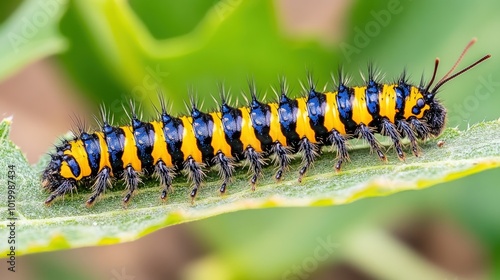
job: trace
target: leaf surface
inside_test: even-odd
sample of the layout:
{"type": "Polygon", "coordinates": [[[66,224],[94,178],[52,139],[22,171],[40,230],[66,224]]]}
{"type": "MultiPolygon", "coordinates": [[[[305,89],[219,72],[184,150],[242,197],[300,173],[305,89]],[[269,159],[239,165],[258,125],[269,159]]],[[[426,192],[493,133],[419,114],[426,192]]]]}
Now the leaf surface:
{"type": "MultiPolygon", "coordinates": [[[[275,207],[309,207],[345,204],[362,198],[387,195],[400,191],[421,189],[500,166],[500,122],[496,121],[477,124],[464,131],[448,128],[440,137],[421,144],[423,152],[421,157],[413,157],[407,149],[407,161],[400,162],[391,148],[387,151],[389,163],[382,163],[366,148],[355,140],[350,152],[351,160],[340,173],[333,172],[333,167],[335,155],[326,149],[301,184],[297,183],[297,171],[301,161],[297,157],[282,182],[273,181],[274,168],[268,166],[254,193],[250,189],[246,168],[238,168],[234,182],[227,190],[227,194],[221,197],[218,192],[219,182],[215,171],[210,171],[204,187],[199,191],[194,206],[190,202],[189,194],[190,188],[184,177],[180,176],[174,180],[174,190],[165,204],[159,200],[160,190],[156,181],[146,181],[126,208],[122,207],[123,186],[118,184],[90,209],[83,206],[90,190],[81,189],[76,193],[66,195],[64,199],[57,200],[51,207],[44,206],[43,202],[47,196],[40,186],[39,174],[47,163],[47,157],[34,167],[29,166],[20,151],[8,138],[10,120],[4,120],[0,127],[0,153],[2,157],[2,174],[0,183],[6,187],[8,165],[14,165],[16,172],[16,194],[15,205],[17,244],[17,253],[22,254],[86,246],[110,244],[130,241],[167,226],[206,218],[224,213],[242,210],[275,207]],[[444,145],[438,148],[437,141],[444,141],[444,145]]],[[[0,195],[2,225],[0,231],[7,235],[7,194],[4,190],[0,195]]],[[[3,242],[0,252],[6,252],[8,248],[3,242]]]]}

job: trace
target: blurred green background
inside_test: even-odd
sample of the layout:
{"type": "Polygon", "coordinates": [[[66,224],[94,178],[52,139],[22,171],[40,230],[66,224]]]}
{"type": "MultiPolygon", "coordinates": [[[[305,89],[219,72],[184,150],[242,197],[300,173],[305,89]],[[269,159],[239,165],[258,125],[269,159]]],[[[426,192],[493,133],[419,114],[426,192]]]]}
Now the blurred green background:
{"type": "MultiPolygon", "coordinates": [[[[254,77],[261,96],[273,97],[271,86],[276,86],[279,75],[286,75],[294,96],[302,94],[299,81],[304,81],[306,70],[312,71],[319,85],[334,89],[330,76],[341,66],[352,76],[352,85],[361,83],[359,72],[366,72],[367,62],[374,62],[384,75],[384,81],[392,82],[405,68],[414,83],[419,83],[422,73],[428,80],[436,55],[441,59],[441,76],[451,67],[467,42],[475,36],[479,40],[465,58],[464,65],[490,52],[493,58],[445,86],[439,96],[449,110],[448,126],[466,126],[480,121],[499,119],[500,64],[496,61],[499,55],[500,3],[496,1],[348,1],[262,0],[182,1],[26,0],[2,2],[0,6],[2,21],[0,32],[0,113],[4,116],[14,114],[13,138],[33,162],[50,147],[51,142],[70,128],[69,113],[91,116],[101,103],[107,104],[118,121],[123,118],[122,104],[132,98],[142,105],[146,118],[153,118],[158,88],[163,91],[176,114],[185,113],[184,106],[190,87],[205,104],[205,110],[216,106],[210,95],[218,96],[217,83],[222,82],[231,89],[232,96],[242,104],[241,91],[246,91],[248,77],[254,77]],[[40,137],[33,143],[33,135],[40,137]]],[[[265,209],[227,214],[197,222],[167,228],[130,244],[31,255],[19,259],[19,279],[123,279],[127,276],[143,279],[411,279],[437,278],[444,279],[500,278],[500,212],[497,206],[499,170],[494,170],[427,190],[397,194],[389,197],[368,199],[343,206],[315,208],[265,209]]]]}

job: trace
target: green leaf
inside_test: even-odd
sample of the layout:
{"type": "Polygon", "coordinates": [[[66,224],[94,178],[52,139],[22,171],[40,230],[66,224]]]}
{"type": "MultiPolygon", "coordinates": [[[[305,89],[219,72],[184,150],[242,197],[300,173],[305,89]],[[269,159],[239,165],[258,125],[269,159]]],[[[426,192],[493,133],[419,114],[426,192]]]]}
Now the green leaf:
{"type": "Polygon", "coordinates": [[[0,61],[0,81],[26,65],[44,57],[64,51],[67,47],[67,42],[65,38],[60,35],[58,28],[59,20],[66,9],[67,1],[63,0],[39,1],[41,0],[26,0],[22,4],[8,20],[0,26],[0,61]]]}
{"type": "MultiPolygon", "coordinates": [[[[234,183],[222,198],[218,193],[219,182],[215,171],[209,172],[207,182],[198,195],[194,205],[190,204],[189,193],[190,189],[184,178],[176,178],[174,192],[170,195],[167,203],[162,203],[159,198],[160,190],[155,181],[148,181],[139,190],[126,209],[122,209],[121,200],[123,194],[121,185],[109,190],[93,208],[87,209],[83,203],[89,195],[89,190],[82,190],[57,201],[50,207],[43,206],[43,202],[47,195],[40,186],[39,175],[48,159],[44,159],[36,167],[30,167],[19,150],[6,137],[11,121],[4,120],[0,127],[2,137],[0,147],[2,177],[0,184],[7,185],[6,171],[8,165],[15,165],[16,175],[16,211],[17,253],[22,254],[94,245],[111,244],[133,240],[166,226],[205,218],[228,212],[249,209],[296,206],[323,206],[344,204],[366,197],[383,196],[399,191],[420,189],[500,166],[500,121],[477,124],[464,131],[448,128],[439,138],[422,143],[423,155],[418,158],[408,155],[406,162],[399,162],[392,151],[388,152],[389,163],[383,164],[363,146],[351,150],[351,163],[347,164],[341,173],[335,173],[332,168],[335,155],[328,151],[324,152],[302,184],[296,182],[299,159],[295,160],[284,181],[275,183],[272,178],[273,167],[266,168],[264,177],[259,183],[256,191],[251,191],[245,169],[239,168],[234,183]],[[444,146],[438,148],[437,141],[444,141],[444,146]]],[[[6,193],[0,195],[2,220],[6,221],[7,216],[6,193]]],[[[0,228],[3,235],[7,230],[5,221],[0,228]]],[[[0,248],[2,254],[8,250],[4,242],[0,248]]]]}

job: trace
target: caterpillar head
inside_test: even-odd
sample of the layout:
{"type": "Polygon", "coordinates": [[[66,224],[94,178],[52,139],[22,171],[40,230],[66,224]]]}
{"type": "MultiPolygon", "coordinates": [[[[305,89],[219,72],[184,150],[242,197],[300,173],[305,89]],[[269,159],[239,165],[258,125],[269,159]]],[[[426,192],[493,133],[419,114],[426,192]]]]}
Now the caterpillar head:
{"type": "Polygon", "coordinates": [[[446,115],[446,109],[434,98],[438,92],[439,88],[449,81],[469,70],[478,64],[491,57],[489,54],[485,56],[461,70],[454,74],[452,73],[458,65],[471,46],[476,42],[476,39],[472,39],[465,48],[451,69],[440,79],[432,89],[430,89],[436,77],[437,71],[439,64],[439,59],[436,57],[433,75],[429,83],[422,91],[425,99],[425,103],[431,107],[424,115],[427,121],[427,125],[429,130],[432,135],[437,136],[444,130],[446,115]]]}
{"type": "Polygon", "coordinates": [[[426,123],[430,133],[434,136],[440,135],[444,129],[446,120],[446,116],[447,112],[444,106],[437,100],[433,99],[429,104],[431,108],[425,112],[423,117],[426,119],[426,123]]]}

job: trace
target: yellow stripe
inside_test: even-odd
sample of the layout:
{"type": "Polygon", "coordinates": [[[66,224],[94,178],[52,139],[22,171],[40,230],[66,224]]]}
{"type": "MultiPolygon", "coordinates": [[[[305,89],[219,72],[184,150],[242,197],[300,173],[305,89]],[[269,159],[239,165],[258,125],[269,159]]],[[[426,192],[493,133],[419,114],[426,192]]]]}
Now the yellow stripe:
{"type": "Polygon", "coordinates": [[[77,177],[75,177],[71,171],[71,170],[68,165],[64,160],[61,164],[60,173],[60,174],[63,178],[72,179],[80,180],[81,178],[81,176],[77,177]]]}
{"type": "Polygon", "coordinates": [[[326,94],[325,92],[326,98],[325,117],[324,124],[325,128],[329,131],[333,130],[331,129],[336,129],[339,133],[344,134],[345,134],[345,127],[341,121],[339,115],[337,102],[336,98],[337,92],[327,92],[326,94]]]}
{"type": "Polygon", "coordinates": [[[297,123],[296,131],[300,138],[305,137],[307,137],[310,142],[315,143],[316,143],[315,135],[314,131],[311,127],[309,121],[308,113],[306,107],[306,99],[304,98],[299,98],[297,99],[298,103],[297,119],[297,123]]]}
{"type": "Polygon", "coordinates": [[[212,140],[211,144],[214,149],[215,154],[216,153],[220,150],[222,153],[228,157],[232,157],[231,154],[231,149],[230,145],[226,142],[224,131],[222,125],[221,118],[222,116],[220,112],[214,112],[209,114],[213,117],[214,124],[213,131],[212,140]]]}
{"type": "Polygon", "coordinates": [[[197,162],[202,162],[202,156],[201,152],[198,148],[197,143],[192,126],[192,118],[184,116],[180,118],[183,124],[184,130],[183,128],[183,133],[181,150],[184,155],[184,161],[190,156],[197,162]]]}
{"type": "Polygon", "coordinates": [[[109,156],[107,144],[105,140],[104,134],[101,132],[95,132],[95,133],[98,137],[99,141],[100,153],[100,159],[99,172],[105,167],[111,167],[109,160],[109,156]]]}
{"type": "MultiPolygon", "coordinates": [[[[366,96],[366,87],[354,87],[354,97],[352,100],[352,120],[358,124],[362,123],[367,125],[374,119],[369,112],[367,107],[366,96]]],[[[381,94],[379,94],[380,99],[381,94]]]]}
{"type": "Polygon", "coordinates": [[[425,111],[426,110],[430,109],[430,107],[427,103],[424,107],[420,112],[420,114],[416,115],[412,113],[412,109],[416,104],[418,99],[422,98],[423,99],[425,98],[424,97],[417,87],[412,86],[411,89],[410,94],[407,98],[405,104],[405,115],[404,113],[405,118],[407,118],[411,116],[414,116],[418,118],[422,118],[425,111]]]}
{"type": "Polygon", "coordinates": [[[242,114],[241,135],[240,139],[243,144],[243,149],[245,149],[249,146],[253,147],[257,152],[262,152],[261,145],[260,141],[257,139],[253,128],[249,113],[249,109],[245,107],[241,107],[243,108],[239,108],[242,114]]]}
{"type": "Polygon", "coordinates": [[[153,121],[149,123],[151,123],[155,132],[154,144],[152,153],[151,154],[153,158],[155,166],[159,159],[161,159],[167,166],[172,167],[173,165],[171,157],[167,149],[167,144],[164,136],[163,129],[163,124],[157,121],[153,121]]]}
{"type": "Polygon", "coordinates": [[[91,175],[91,169],[88,160],[87,153],[81,140],[74,141],[70,141],[69,143],[71,147],[69,150],[64,151],[64,154],[73,156],[75,160],[80,168],[80,175],[77,177],[74,176],[67,162],[63,161],[61,164],[61,171],[60,173],[63,178],[72,178],[78,180],[80,180],[85,177],[91,175]]]}
{"type": "Polygon", "coordinates": [[[286,138],[283,134],[281,130],[278,113],[278,105],[275,103],[269,103],[269,104],[271,111],[270,128],[270,132],[269,134],[273,141],[278,141],[282,144],[286,144],[286,138]]]}
{"type": "Polygon", "coordinates": [[[134,170],[138,171],[142,170],[142,164],[140,160],[137,155],[137,149],[135,143],[135,139],[133,135],[132,127],[130,126],[121,126],[123,127],[119,127],[123,130],[124,134],[124,149],[122,157],[121,157],[123,162],[123,166],[124,170],[129,164],[133,167],[134,170]]]}
{"type": "Polygon", "coordinates": [[[394,84],[392,85],[384,85],[382,91],[382,92],[379,96],[379,98],[380,116],[384,117],[384,116],[388,118],[393,124],[395,120],[394,118],[396,114],[396,96],[395,87],[398,86],[394,84]]]}

